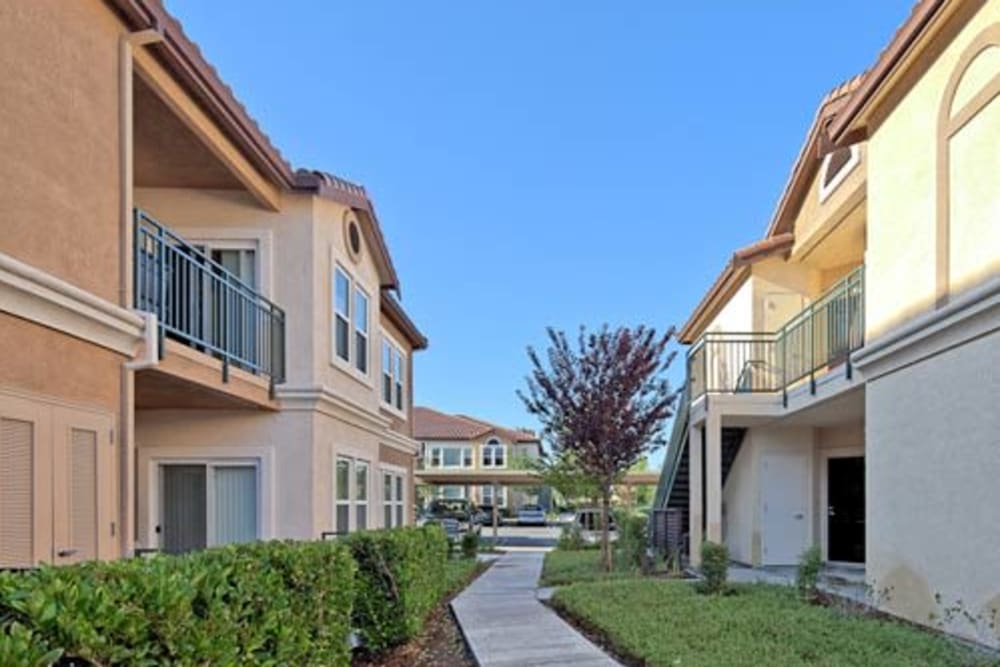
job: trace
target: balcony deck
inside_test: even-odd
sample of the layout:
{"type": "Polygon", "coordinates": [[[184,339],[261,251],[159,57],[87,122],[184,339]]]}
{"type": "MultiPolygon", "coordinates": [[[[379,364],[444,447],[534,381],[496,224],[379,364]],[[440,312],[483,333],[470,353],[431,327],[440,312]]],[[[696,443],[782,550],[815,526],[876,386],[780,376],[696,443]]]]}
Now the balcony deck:
{"type": "Polygon", "coordinates": [[[255,407],[274,408],[273,393],[275,385],[285,381],[285,315],[281,308],[203,252],[142,211],[135,211],[134,247],[134,308],[156,315],[158,330],[157,355],[161,362],[154,368],[141,370],[137,375],[137,407],[255,407]]]}
{"type": "Polygon", "coordinates": [[[692,347],[688,355],[688,373],[692,402],[707,394],[780,394],[785,405],[790,389],[807,384],[810,392],[815,394],[818,378],[843,365],[847,379],[851,377],[850,354],[864,345],[864,300],[863,267],[859,267],[843,278],[776,332],[752,332],[742,333],[706,332],[692,347]]]}

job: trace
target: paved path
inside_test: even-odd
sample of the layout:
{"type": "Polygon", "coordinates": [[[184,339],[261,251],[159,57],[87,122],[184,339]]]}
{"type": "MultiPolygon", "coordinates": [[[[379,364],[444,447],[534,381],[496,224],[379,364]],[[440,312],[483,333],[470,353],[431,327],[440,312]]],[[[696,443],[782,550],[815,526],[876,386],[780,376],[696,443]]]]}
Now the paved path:
{"type": "Polygon", "coordinates": [[[499,558],[488,571],[477,579],[450,604],[480,667],[527,667],[536,666],[611,667],[619,665],[537,599],[536,590],[544,555],[542,551],[521,551],[508,553],[499,558]]]}

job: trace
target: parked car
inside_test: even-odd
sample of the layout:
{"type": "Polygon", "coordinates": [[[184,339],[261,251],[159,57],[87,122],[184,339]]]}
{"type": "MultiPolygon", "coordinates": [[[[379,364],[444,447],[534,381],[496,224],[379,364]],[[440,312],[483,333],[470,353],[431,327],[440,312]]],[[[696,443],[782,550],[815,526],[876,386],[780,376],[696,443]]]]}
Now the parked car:
{"type": "MultiPolygon", "coordinates": [[[[580,529],[581,535],[585,543],[590,544],[597,544],[601,541],[602,512],[602,508],[582,508],[577,510],[573,521],[580,529]]],[[[609,517],[609,538],[613,541],[618,539],[617,531],[613,515],[609,517]]]]}
{"type": "Polygon", "coordinates": [[[545,512],[541,506],[537,505],[524,505],[519,508],[517,515],[517,521],[518,525],[523,525],[546,526],[546,517],[545,512]]]}
{"type": "MultiPolygon", "coordinates": [[[[475,515],[474,522],[482,526],[487,526],[492,525],[493,519],[493,505],[480,505],[475,515]]],[[[499,507],[498,510],[498,525],[503,524],[503,514],[499,507]]]]}
{"type": "Polygon", "coordinates": [[[475,505],[466,499],[436,499],[431,502],[422,518],[422,524],[441,524],[449,538],[455,541],[468,531],[479,532],[479,527],[475,521],[477,511],[475,505]]]}

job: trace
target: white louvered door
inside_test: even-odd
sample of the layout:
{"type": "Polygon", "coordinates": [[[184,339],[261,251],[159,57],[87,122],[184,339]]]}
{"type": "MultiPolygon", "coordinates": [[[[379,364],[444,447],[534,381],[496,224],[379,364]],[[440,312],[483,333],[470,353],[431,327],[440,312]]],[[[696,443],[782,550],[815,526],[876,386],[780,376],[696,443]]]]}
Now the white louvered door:
{"type": "Polygon", "coordinates": [[[0,568],[32,567],[43,563],[66,564],[96,558],[110,558],[116,555],[115,499],[117,492],[116,458],[112,442],[113,416],[67,406],[53,399],[37,398],[0,390],[0,568]]]}

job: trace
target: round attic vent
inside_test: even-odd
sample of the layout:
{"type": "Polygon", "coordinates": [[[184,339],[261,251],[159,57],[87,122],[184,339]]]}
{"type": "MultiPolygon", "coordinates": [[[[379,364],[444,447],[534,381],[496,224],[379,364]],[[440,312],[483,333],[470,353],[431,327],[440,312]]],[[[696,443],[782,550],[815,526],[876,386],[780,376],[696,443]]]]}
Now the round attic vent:
{"type": "Polygon", "coordinates": [[[347,249],[351,257],[354,261],[359,261],[362,250],[362,242],[360,229],[357,220],[352,217],[345,219],[345,232],[347,249]]]}

